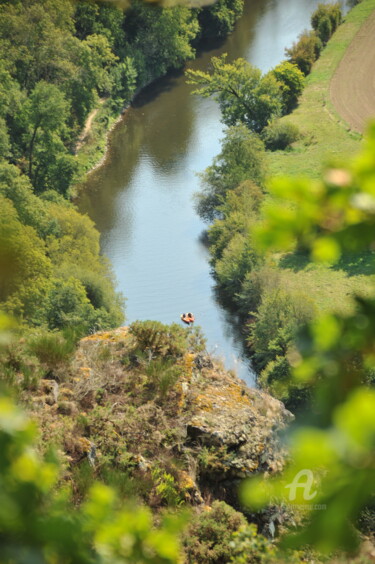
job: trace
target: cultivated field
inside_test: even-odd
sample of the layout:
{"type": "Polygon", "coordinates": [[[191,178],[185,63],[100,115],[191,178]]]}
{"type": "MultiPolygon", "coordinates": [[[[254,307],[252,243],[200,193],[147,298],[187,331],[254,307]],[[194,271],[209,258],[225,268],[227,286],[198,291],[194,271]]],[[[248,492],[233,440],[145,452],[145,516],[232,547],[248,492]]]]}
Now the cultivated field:
{"type": "Polygon", "coordinates": [[[360,29],[354,38],[341,61],[332,79],[330,87],[330,96],[336,110],[347,123],[356,131],[364,133],[368,119],[375,117],[375,10],[360,29]]]}

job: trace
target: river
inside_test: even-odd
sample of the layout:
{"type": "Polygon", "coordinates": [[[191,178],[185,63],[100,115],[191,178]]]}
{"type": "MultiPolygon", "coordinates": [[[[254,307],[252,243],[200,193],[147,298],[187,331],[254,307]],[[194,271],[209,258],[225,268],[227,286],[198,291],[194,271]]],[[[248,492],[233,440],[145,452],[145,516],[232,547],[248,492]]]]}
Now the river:
{"type": "MultiPolygon", "coordinates": [[[[195,213],[193,205],[193,195],[199,188],[198,172],[204,170],[219,152],[223,130],[217,105],[212,100],[204,100],[190,94],[192,87],[186,85],[183,73],[172,73],[144,89],[110,135],[108,154],[104,164],[90,175],[80,195],[79,208],[93,219],[101,234],[101,252],[110,259],[117,279],[118,286],[126,298],[126,318],[128,324],[137,319],[154,319],[165,323],[178,322],[181,312],[192,311],[207,337],[207,350],[222,359],[227,368],[234,369],[250,386],[255,384],[255,375],[245,354],[235,319],[216,301],[213,282],[208,262],[208,253],[201,239],[205,225],[195,213]]],[[[284,58],[284,49],[292,44],[303,29],[308,28],[311,14],[321,0],[247,0],[244,14],[229,38],[220,46],[205,52],[186,66],[196,69],[207,69],[211,57],[227,52],[229,60],[239,57],[243,57],[266,73],[284,58]]]]}

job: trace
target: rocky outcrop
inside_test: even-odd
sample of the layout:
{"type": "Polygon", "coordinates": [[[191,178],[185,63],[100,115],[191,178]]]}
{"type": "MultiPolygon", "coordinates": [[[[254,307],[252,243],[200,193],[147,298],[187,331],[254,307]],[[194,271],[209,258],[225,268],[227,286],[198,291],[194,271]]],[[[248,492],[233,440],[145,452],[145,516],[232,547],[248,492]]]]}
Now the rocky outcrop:
{"type": "MultiPolygon", "coordinates": [[[[284,465],[285,454],[280,443],[280,433],[294,417],[285,408],[281,402],[258,390],[248,388],[245,384],[230,373],[213,369],[205,378],[205,384],[192,400],[192,413],[187,422],[187,433],[191,444],[200,445],[212,449],[221,449],[222,456],[216,473],[221,474],[223,479],[234,478],[244,478],[257,471],[272,473],[280,471],[284,465]]],[[[216,472],[213,465],[210,472],[216,472]]]]}
{"type": "Polygon", "coordinates": [[[131,331],[125,327],[100,333],[82,339],[71,364],[59,384],[51,380],[42,380],[30,406],[38,421],[45,441],[60,445],[62,455],[66,461],[67,474],[86,458],[95,471],[104,464],[149,485],[145,488],[146,502],[155,506],[166,503],[172,498],[177,504],[184,500],[199,506],[217,497],[231,501],[239,480],[258,472],[269,474],[282,470],[286,456],[279,435],[293,418],[281,402],[258,390],[249,388],[231,372],[227,372],[213,359],[189,346],[174,358],[160,358],[149,349],[142,351],[131,331]],[[162,498],[168,489],[168,498],[162,498]]]}

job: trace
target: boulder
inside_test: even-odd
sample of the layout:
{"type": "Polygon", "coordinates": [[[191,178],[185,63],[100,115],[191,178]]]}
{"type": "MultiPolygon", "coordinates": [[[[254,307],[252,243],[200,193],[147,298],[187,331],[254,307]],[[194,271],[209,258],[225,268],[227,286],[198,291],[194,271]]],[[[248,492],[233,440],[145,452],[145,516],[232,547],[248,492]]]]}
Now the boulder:
{"type": "MultiPolygon", "coordinates": [[[[285,452],[280,439],[280,434],[292,420],[293,416],[280,401],[259,390],[249,388],[233,374],[222,371],[196,393],[191,400],[191,414],[187,421],[187,432],[189,443],[198,446],[204,446],[212,450],[219,449],[217,468],[220,479],[243,478],[255,472],[274,473],[282,470],[285,459],[285,452]]],[[[211,474],[215,474],[215,468],[213,464],[209,469],[211,474]]]]}

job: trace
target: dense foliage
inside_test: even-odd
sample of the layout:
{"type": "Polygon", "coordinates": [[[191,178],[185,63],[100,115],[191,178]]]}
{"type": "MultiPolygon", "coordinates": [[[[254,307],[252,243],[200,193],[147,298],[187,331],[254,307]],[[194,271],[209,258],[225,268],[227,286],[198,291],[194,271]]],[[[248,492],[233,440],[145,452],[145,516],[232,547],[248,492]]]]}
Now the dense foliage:
{"type": "Polygon", "coordinates": [[[0,195],[2,212],[0,222],[0,262],[1,266],[0,289],[1,308],[30,325],[44,325],[52,329],[80,326],[83,333],[103,327],[115,326],[122,322],[121,298],[115,294],[107,263],[99,255],[99,235],[88,217],[80,215],[71,204],[52,193],[50,199],[37,197],[33,192],[30,182],[14,165],[2,164],[0,168],[0,195]]]}
{"type": "Polygon", "coordinates": [[[238,563],[236,564],[271,562],[276,552],[272,542],[256,532],[256,528],[254,524],[249,525],[243,514],[235,510],[224,502],[215,501],[209,509],[194,518],[187,529],[183,539],[184,550],[187,564],[220,564],[224,562],[238,563]]]}
{"type": "Polygon", "coordinates": [[[246,180],[250,180],[259,185],[263,182],[265,174],[264,158],[263,154],[264,150],[263,144],[259,137],[252,133],[243,125],[237,125],[228,129],[222,144],[222,151],[214,160],[212,164],[201,175],[203,187],[202,193],[197,194],[197,211],[204,220],[211,221],[216,217],[220,216],[220,206],[224,201],[227,194],[246,180]]]}
{"type": "Polygon", "coordinates": [[[222,35],[229,31],[242,10],[242,1],[221,1],[220,5],[192,9],[182,5],[165,8],[135,1],[124,12],[119,6],[101,2],[60,0],[1,2],[0,7],[0,143],[1,248],[0,304],[3,309],[30,325],[42,325],[54,330],[79,325],[82,333],[119,325],[122,320],[122,300],[114,291],[111,271],[105,260],[99,256],[99,236],[90,220],[80,215],[73,205],[67,203],[74,184],[91,163],[77,153],[79,135],[89,114],[100,102],[104,102],[104,121],[128,104],[137,89],[172,68],[181,67],[187,59],[194,57],[196,41],[205,33],[204,25],[222,35]]]}
{"type": "MultiPolygon", "coordinates": [[[[375,317],[374,298],[373,294],[367,298],[357,298],[355,310],[349,315],[327,314],[317,316],[300,334],[292,354],[289,386],[297,390],[309,386],[314,400],[314,411],[309,421],[295,431],[291,438],[292,452],[291,463],[281,479],[260,489],[253,485],[248,488],[248,499],[255,504],[275,496],[286,503],[285,486],[291,484],[298,473],[307,469],[314,475],[314,485],[317,492],[314,498],[304,497],[303,490],[289,499],[301,504],[321,506],[322,510],[312,511],[298,535],[292,536],[287,542],[297,547],[302,542],[311,542],[321,550],[328,552],[339,547],[351,550],[358,542],[358,534],[353,527],[363,509],[371,503],[374,479],[374,451],[375,429],[373,415],[375,404],[375,393],[370,383],[374,373],[374,343],[375,317]]],[[[302,243],[312,260],[336,262],[347,252],[367,250],[373,243],[374,222],[375,128],[372,128],[364,150],[348,169],[331,169],[319,183],[275,179],[271,189],[278,199],[265,213],[265,220],[258,230],[259,241],[266,248],[288,249],[291,244],[302,243]],[[280,206],[280,196],[295,205],[287,209],[280,206]]]]}

